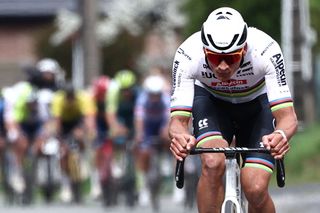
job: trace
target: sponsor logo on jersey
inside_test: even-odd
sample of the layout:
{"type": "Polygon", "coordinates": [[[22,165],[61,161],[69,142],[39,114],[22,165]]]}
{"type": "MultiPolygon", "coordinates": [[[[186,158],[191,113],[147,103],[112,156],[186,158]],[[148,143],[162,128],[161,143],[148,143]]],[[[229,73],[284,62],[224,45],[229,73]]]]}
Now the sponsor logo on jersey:
{"type": "Polygon", "coordinates": [[[191,60],[191,57],[187,54],[185,52],[182,48],[178,48],[177,52],[182,55],[186,57],[187,59],[191,60]]]}
{"type": "Polygon", "coordinates": [[[201,72],[202,77],[205,78],[216,78],[213,72],[209,71],[211,72],[201,72]]]}
{"type": "Polygon", "coordinates": [[[209,65],[207,64],[203,64],[203,68],[206,69],[210,69],[209,65]]]}
{"type": "Polygon", "coordinates": [[[273,55],[270,59],[272,63],[273,64],[276,71],[277,81],[279,86],[283,86],[287,85],[286,80],[284,65],[284,61],[281,53],[280,53],[273,55]]]}
{"type": "Polygon", "coordinates": [[[243,68],[250,65],[251,63],[251,61],[247,61],[249,62],[245,62],[239,67],[242,68],[243,68]]]}
{"type": "Polygon", "coordinates": [[[172,95],[177,85],[177,73],[180,62],[176,60],[177,61],[174,61],[173,65],[172,80],[172,85],[173,83],[172,88],[172,89],[171,93],[172,95]]]}
{"type": "Polygon", "coordinates": [[[216,87],[231,87],[236,86],[243,85],[247,84],[247,80],[243,79],[245,80],[240,80],[230,79],[230,80],[223,82],[213,82],[212,81],[211,86],[216,87]]]}
{"type": "Polygon", "coordinates": [[[274,41],[272,41],[272,42],[268,44],[266,48],[261,52],[261,56],[263,56],[267,51],[274,43],[274,41]]]}
{"type": "Polygon", "coordinates": [[[251,61],[249,61],[241,65],[240,69],[238,70],[236,75],[237,77],[250,76],[254,75],[253,68],[251,64],[251,61]]]}

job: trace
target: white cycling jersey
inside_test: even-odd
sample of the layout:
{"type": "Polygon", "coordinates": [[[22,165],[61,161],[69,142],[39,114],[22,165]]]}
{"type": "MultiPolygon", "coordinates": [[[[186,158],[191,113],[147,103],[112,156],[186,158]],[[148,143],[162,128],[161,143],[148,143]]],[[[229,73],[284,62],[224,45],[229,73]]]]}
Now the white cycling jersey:
{"type": "Polygon", "coordinates": [[[228,82],[221,82],[216,78],[206,62],[201,39],[201,33],[198,32],[190,36],[187,40],[183,42],[177,50],[174,58],[172,71],[173,85],[171,99],[171,115],[178,115],[191,116],[191,111],[193,102],[194,90],[194,84],[204,88],[217,98],[233,103],[244,103],[254,99],[262,94],[267,93],[272,112],[283,107],[293,106],[293,102],[286,79],[285,72],[285,67],[282,52],[277,42],[265,33],[251,26],[248,30],[247,45],[248,49],[239,68],[228,82]]]}

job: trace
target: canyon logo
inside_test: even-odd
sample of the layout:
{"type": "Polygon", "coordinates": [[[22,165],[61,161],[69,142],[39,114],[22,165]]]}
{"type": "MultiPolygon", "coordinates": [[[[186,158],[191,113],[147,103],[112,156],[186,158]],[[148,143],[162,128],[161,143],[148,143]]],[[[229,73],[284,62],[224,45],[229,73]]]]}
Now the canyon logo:
{"type": "Polygon", "coordinates": [[[211,86],[216,87],[231,87],[236,86],[243,85],[247,84],[247,80],[239,80],[231,79],[225,82],[213,82],[212,81],[211,86]]]}

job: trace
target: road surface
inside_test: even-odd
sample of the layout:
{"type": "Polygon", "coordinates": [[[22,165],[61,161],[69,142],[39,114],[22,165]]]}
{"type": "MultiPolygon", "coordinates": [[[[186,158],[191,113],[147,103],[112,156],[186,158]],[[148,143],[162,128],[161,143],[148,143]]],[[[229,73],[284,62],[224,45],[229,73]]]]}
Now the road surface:
{"type": "MultiPolygon", "coordinates": [[[[296,187],[287,187],[283,189],[275,188],[270,190],[277,208],[278,213],[320,213],[320,183],[318,184],[307,185],[296,187]]],[[[146,213],[153,212],[150,207],[136,207],[130,210],[128,207],[122,206],[107,208],[103,208],[98,202],[92,201],[87,201],[85,204],[79,205],[54,204],[50,205],[46,205],[40,202],[31,206],[23,207],[11,206],[7,206],[1,202],[0,205],[0,212],[9,213],[107,213],[146,213]]],[[[174,203],[170,196],[163,196],[161,199],[161,207],[160,212],[169,213],[196,213],[197,209],[187,210],[180,204],[174,203]]]]}

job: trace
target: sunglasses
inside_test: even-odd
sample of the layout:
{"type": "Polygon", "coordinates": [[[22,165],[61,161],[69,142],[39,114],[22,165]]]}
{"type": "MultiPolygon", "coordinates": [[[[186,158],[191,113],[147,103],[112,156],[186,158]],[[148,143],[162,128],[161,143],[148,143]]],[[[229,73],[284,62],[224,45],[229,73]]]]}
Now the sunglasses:
{"type": "Polygon", "coordinates": [[[241,60],[244,49],[245,48],[241,48],[241,49],[231,53],[216,53],[204,48],[204,52],[207,59],[209,63],[215,66],[217,66],[223,61],[230,65],[240,61],[241,60]]]}

